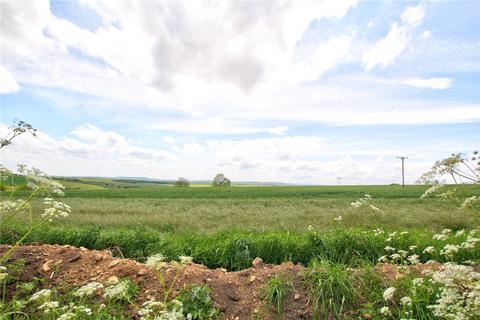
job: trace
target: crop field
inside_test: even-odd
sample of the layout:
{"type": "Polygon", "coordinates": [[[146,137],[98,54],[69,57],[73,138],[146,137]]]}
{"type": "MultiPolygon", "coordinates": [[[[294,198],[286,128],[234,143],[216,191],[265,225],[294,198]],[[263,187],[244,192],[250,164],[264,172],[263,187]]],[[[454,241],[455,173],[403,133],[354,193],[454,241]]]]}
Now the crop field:
{"type": "MultiPolygon", "coordinates": [[[[320,256],[335,261],[354,265],[360,260],[375,262],[384,252],[384,241],[388,233],[408,231],[408,235],[402,236],[403,245],[442,245],[432,240],[432,235],[445,229],[469,231],[480,224],[479,205],[459,210],[457,203],[435,197],[419,198],[428,187],[419,185],[402,187],[397,185],[387,186],[318,186],[258,187],[248,186],[224,188],[199,187],[181,188],[153,184],[147,187],[130,182],[130,187],[120,187],[108,181],[101,181],[111,187],[92,188],[92,181],[83,181],[66,190],[66,197],[62,200],[73,208],[71,218],[56,220],[53,224],[43,225],[29,235],[28,241],[35,242],[68,244],[98,249],[115,247],[122,256],[141,259],[157,252],[173,257],[183,254],[192,255],[196,260],[209,266],[238,270],[249,266],[254,257],[258,256],[271,263],[290,261],[307,264],[313,258],[320,256]],[[374,211],[368,207],[354,208],[349,204],[367,194],[372,195],[371,203],[380,208],[381,212],[374,211]],[[386,234],[373,235],[375,229],[382,229],[386,234]]],[[[11,242],[22,233],[22,223],[9,223],[2,226],[1,242],[11,242]]],[[[456,187],[460,194],[471,195],[480,195],[480,187],[473,185],[456,187]]],[[[40,209],[34,204],[34,215],[40,215],[40,209]]],[[[22,197],[27,191],[15,192],[16,197],[22,197]]],[[[469,253],[475,259],[480,257],[480,252],[469,253]]]]}

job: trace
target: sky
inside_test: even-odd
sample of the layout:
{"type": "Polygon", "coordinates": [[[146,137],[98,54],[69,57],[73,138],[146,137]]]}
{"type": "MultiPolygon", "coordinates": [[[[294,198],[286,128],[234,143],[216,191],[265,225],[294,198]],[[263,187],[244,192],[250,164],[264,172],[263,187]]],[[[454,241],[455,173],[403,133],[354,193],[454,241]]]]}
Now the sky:
{"type": "Polygon", "coordinates": [[[1,109],[0,136],[5,136],[15,119],[26,121],[38,129],[37,137],[23,135],[1,151],[1,163],[12,170],[20,163],[36,167],[51,175],[88,176],[211,179],[220,171],[233,181],[270,181],[300,184],[336,184],[339,176],[342,184],[388,184],[401,182],[401,162],[396,156],[406,156],[406,183],[412,183],[436,161],[453,153],[477,150],[480,144],[480,1],[357,1],[353,0],[232,2],[170,1],[0,1],[1,37],[0,89],[1,109]]]}

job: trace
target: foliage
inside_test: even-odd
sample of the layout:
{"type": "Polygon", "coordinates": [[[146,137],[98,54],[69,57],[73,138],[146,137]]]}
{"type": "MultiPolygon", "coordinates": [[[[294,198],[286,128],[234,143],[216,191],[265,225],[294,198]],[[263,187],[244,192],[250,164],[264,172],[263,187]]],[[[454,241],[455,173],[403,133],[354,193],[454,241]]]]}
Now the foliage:
{"type": "Polygon", "coordinates": [[[183,313],[190,316],[192,320],[203,320],[216,319],[219,314],[219,310],[215,307],[213,301],[210,296],[210,288],[206,285],[197,285],[195,286],[189,286],[182,288],[182,289],[176,299],[182,303],[183,307],[183,313]]]}
{"type": "Polygon", "coordinates": [[[326,261],[319,260],[312,263],[305,275],[305,281],[308,288],[311,299],[313,315],[313,319],[327,319],[331,317],[338,318],[344,313],[352,308],[356,297],[356,293],[350,273],[344,266],[326,261]]]}
{"type": "Polygon", "coordinates": [[[231,181],[221,173],[215,176],[212,182],[212,186],[217,187],[228,187],[231,185],[231,181]]]}
{"type": "Polygon", "coordinates": [[[175,182],[174,186],[177,187],[189,187],[191,185],[189,181],[185,178],[179,177],[181,178],[178,178],[175,182]]]}
{"type": "Polygon", "coordinates": [[[287,298],[290,294],[294,288],[291,279],[287,276],[274,275],[266,281],[265,290],[265,297],[268,304],[276,309],[277,314],[282,314],[284,310],[284,305],[287,298]]]}

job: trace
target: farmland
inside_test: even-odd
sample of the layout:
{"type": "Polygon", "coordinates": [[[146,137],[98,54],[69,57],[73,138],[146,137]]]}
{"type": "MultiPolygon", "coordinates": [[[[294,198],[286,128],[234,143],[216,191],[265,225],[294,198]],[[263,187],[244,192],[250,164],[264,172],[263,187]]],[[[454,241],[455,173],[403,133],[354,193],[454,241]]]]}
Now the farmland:
{"type": "MultiPolygon", "coordinates": [[[[325,244],[324,254],[334,260],[354,264],[359,258],[374,262],[383,252],[383,237],[373,237],[372,230],[381,229],[386,232],[409,231],[409,236],[404,239],[406,245],[433,244],[432,235],[446,228],[454,230],[464,229],[469,230],[480,224],[479,206],[459,210],[456,203],[433,197],[419,199],[426,186],[328,186],[260,187],[248,186],[224,188],[199,187],[184,188],[156,185],[149,186],[130,184],[129,188],[119,187],[109,181],[109,188],[94,189],[91,182],[81,188],[67,189],[64,201],[74,209],[71,218],[57,220],[54,224],[46,225],[32,233],[29,240],[35,242],[71,244],[89,248],[102,249],[115,246],[127,257],[140,258],[159,252],[173,257],[183,254],[191,254],[197,261],[212,267],[223,267],[236,270],[248,267],[252,259],[258,256],[273,264],[290,260],[306,264],[319,252],[312,239],[320,237],[325,244]],[[365,208],[355,209],[349,204],[365,194],[371,195],[373,204],[383,211],[379,213],[365,208]],[[313,229],[314,234],[306,228],[313,229]]],[[[22,225],[3,225],[2,241],[11,242],[22,225]]],[[[480,186],[462,186],[457,189],[463,194],[480,194],[480,186]]],[[[38,216],[41,212],[38,206],[34,206],[34,213],[38,216]]],[[[20,191],[15,194],[20,197],[28,191],[20,191]]]]}
{"type": "MultiPolygon", "coordinates": [[[[65,278],[64,274],[96,279],[100,276],[106,284],[111,276],[126,274],[130,280],[133,271],[149,277],[150,281],[137,280],[142,289],[164,294],[166,289],[155,287],[155,278],[163,279],[163,274],[152,274],[130,260],[117,259],[128,258],[148,264],[158,255],[168,261],[174,261],[180,256],[191,256],[195,264],[181,267],[197,275],[191,281],[210,281],[213,271],[217,280],[209,283],[209,287],[194,287],[185,279],[169,278],[179,299],[192,290],[213,290],[212,297],[223,312],[223,319],[240,315],[240,319],[249,319],[253,313],[259,319],[296,319],[306,317],[322,320],[326,315],[340,319],[368,319],[371,313],[381,319],[386,310],[404,316],[412,312],[420,319],[436,319],[428,307],[440,291],[412,291],[411,282],[424,275],[415,270],[417,264],[425,268],[439,268],[430,261],[449,262],[478,265],[480,254],[475,235],[480,224],[479,203],[460,209],[460,202],[433,195],[420,199],[428,187],[422,185],[402,186],[261,186],[243,185],[215,188],[204,183],[186,187],[174,187],[168,182],[159,183],[140,180],[96,178],[55,179],[66,187],[65,195],[61,200],[73,209],[68,218],[57,218],[30,230],[31,221],[45,221],[42,198],[32,201],[32,215],[24,214],[13,220],[5,220],[1,226],[0,241],[4,244],[14,243],[26,235],[22,242],[42,245],[25,246],[16,252],[18,261],[28,260],[33,252],[58,259],[29,262],[32,271],[26,273],[20,281],[31,283],[33,275],[51,261],[72,261],[72,256],[83,257],[79,266],[69,263],[63,265],[59,274],[51,273],[50,282],[65,278]],[[394,286],[404,295],[411,296],[419,302],[410,310],[388,302],[391,309],[381,309],[383,291],[388,292],[388,286],[394,286]],[[122,260],[120,271],[111,268],[122,260]],[[250,275],[250,282],[245,282],[243,274],[250,275]],[[237,310],[237,302],[244,304],[237,310]],[[44,244],[75,246],[48,246],[44,244]]],[[[1,197],[11,196],[13,201],[26,199],[32,191],[25,188],[25,180],[16,175],[2,192],[1,197]]],[[[96,316],[116,314],[118,309],[126,318],[139,311],[135,304],[112,303],[104,310],[94,305],[96,316]]],[[[480,195],[480,185],[458,185],[444,188],[455,189],[459,199],[480,195]]],[[[170,264],[164,274],[178,273],[176,264],[170,264]]],[[[57,293],[57,298],[67,305],[69,294],[57,293]]],[[[210,320],[220,311],[209,304],[210,320]]]]}

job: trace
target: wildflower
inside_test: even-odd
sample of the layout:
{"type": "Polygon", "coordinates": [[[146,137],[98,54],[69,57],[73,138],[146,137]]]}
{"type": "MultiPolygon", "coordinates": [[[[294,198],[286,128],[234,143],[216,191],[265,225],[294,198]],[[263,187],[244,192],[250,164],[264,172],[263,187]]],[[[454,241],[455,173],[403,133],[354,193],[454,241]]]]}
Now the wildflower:
{"type": "Polygon", "coordinates": [[[395,251],[396,249],[395,248],[390,246],[386,246],[384,249],[386,250],[384,251],[395,251]]]}
{"type": "Polygon", "coordinates": [[[167,263],[166,261],[165,263],[165,257],[161,254],[156,254],[154,255],[149,257],[145,263],[146,266],[156,270],[158,271],[166,267],[167,263]]]}
{"type": "Polygon", "coordinates": [[[341,215],[335,218],[333,219],[338,222],[342,220],[343,218],[341,215]]]}
{"type": "Polygon", "coordinates": [[[58,318],[56,319],[59,320],[68,320],[72,319],[76,317],[76,314],[69,311],[69,312],[63,314],[58,318]]]}
{"type": "Polygon", "coordinates": [[[418,264],[420,262],[418,258],[419,258],[419,256],[415,254],[410,256],[406,259],[412,264],[418,264]]]}
{"type": "Polygon", "coordinates": [[[441,250],[440,254],[443,255],[444,255],[449,258],[452,258],[454,254],[458,252],[459,248],[457,245],[447,244],[447,246],[446,244],[442,250],[441,250]]]}
{"type": "Polygon", "coordinates": [[[432,246],[430,246],[426,247],[423,251],[423,253],[427,253],[430,254],[434,252],[435,250],[436,249],[432,246]]]}
{"type": "Polygon", "coordinates": [[[409,246],[409,250],[413,251],[418,248],[418,246],[412,245],[413,246],[409,246]]]}
{"type": "Polygon", "coordinates": [[[407,231],[403,231],[399,233],[401,234],[399,235],[405,235],[410,233],[407,231]]]}
{"type": "Polygon", "coordinates": [[[44,201],[44,205],[48,206],[50,207],[45,208],[44,212],[42,215],[43,218],[47,218],[50,223],[54,218],[63,217],[68,217],[71,212],[71,207],[68,205],[62,202],[53,200],[54,199],[49,198],[45,198],[44,201]]]}
{"type": "Polygon", "coordinates": [[[131,287],[130,282],[129,280],[124,280],[115,285],[109,286],[104,289],[104,293],[103,297],[107,300],[128,300],[130,296],[131,287]]]}
{"type": "Polygon", "coordinates": [[[400,254],[396,253],[395,253],[391,255],[390,254],[390,258],[395,261],[396,260],[400,261],[401,259],[402,261],[402,256],[400,254]]]}
{"type": "Polygon", "coordinates": [[[480,201],[480,196],[472,196],[467,198],[462,202],[462,203],[459,208],[461,210],[466,208],[470,206],[474,203],[478,201],[480,201]]]}
{"type": "Polygon", "coordinates": [[[444,241],[448,239],[450,237],[446,234],[435,234],[433,237],[434,240],[444,241]]]}
{"type": "Polygon", "coordinates": [[[386,289],[383,294],[383,297],[385,301],[388,301],[392,299],[397,289],[394,287],[390,287],[386,289]]]}
{"type": "Polygon", "coordinates": [[[313,231],[313,229],[314,229],[312,225],[308,225],[307,228],[308,231],[313,231]]]}
{"type": "Polygon", "coordinates": [[[460,230],[455,233],[455,237],[459,237],[463,235],[464,235],[465,231],[463,228],[462,230],[460,230]]]}
{"type": "Polygon", "coordinates": [[[49,312],[55,309],[58,308],[59,304],[59,302],[55,301],[46,301],[48,302],[44,302],[41,306],[38,307],[39,310],[43,310],[45,314],[51,313],[49,312]]]}
{"type": "Polygon", "coordinates": [[[49,299],[51,295],[51,290],[49,289],[43,289],[33,294],[28,301],[28,302],[32,301],[43,300],[49,299]]]}
{"type": "Polygon", "coordinates": [[[478,308],[478,302],[480,298],[480,273],[475,272],[472,267],[465,266],[452,263],[446,263],[442,269],[433,273],[432,278],[433,282],[442,286],[439,296],[435,304],[429,307],[433,312],[436,317],[444,319],[474,319],[480,317],[480,308],[478,308]]]}
{"type": "Polygon", "coordinates": [[[96,282],[92,282],[83,286],[77,290],[74,294],[75,296],[80,297],[89,297],[93,295],[96,292],[101,289],[103,289],[103,284],[96,282]]]}
{"type": "Polygon", "coordinates": [[[398,250],[398,254],[399,254],[403,257],[401,258],[405,258],[408,254],[408,252],[404,250],[398,250]]]}
{"type": "Polygon", "coordinates": [[[429,188],[428,188],[420,198],[421,199],[422,199],[433,193],[434,193],[444,186],[440,184],[434,184],[429,188]]]}
{"type": "Polygon", "coordinates": [[[402,305],[406,306],[410,306],[412,303],[412,299],[410,297],[406,296],[402,298],[401,297],[400,301],[402,305]]]}
{"type": "Polygon", "coordinates": [[[385,233],[384,232],[382,229],[377,229],[379,228],[373,230],[375,236],[378,236],[385,233]]]}
{"type": "Polygon", "coordinates": [[[386,316],[391,315],[391,312],[388,306],[385,306],[381,308],[380,311],[381,314],[386,316]]]}
{"type": "Polygon", "coordinates": [[[423,278],[416,278],[412,280],[412,284],[415,286],[421,286],[423,284],[424,280],[423,278]]]}

